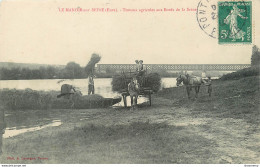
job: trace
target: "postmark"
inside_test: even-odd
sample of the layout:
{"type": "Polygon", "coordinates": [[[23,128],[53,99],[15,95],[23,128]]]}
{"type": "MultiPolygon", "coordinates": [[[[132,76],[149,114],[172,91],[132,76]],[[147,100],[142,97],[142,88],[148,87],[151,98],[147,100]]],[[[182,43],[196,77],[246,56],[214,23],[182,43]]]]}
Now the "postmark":
{"type": "Polygon", "coordinates": [[[202,0],[198,3],[197,10],[197,20],[200,27],[206,34],[213,38],[217,38],[218,36],[217,28],[218,22],[218,16],[217,1],[215,0],[202,0]]]}
{"type": "Polygon", "coordinates": [[[252,2],[250,1],[219,1],[218,4],[218,40],[219,44],[234,44],[238,43],[251,44],[252,42],[252,2]]]}

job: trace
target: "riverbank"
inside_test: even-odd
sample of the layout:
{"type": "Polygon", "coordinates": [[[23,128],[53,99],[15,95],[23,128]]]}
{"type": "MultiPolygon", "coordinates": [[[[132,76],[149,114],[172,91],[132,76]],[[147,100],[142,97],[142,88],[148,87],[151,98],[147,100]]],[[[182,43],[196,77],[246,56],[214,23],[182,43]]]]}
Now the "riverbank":
{"type": "MultiPolygon", "coordinates": [[[[61,120],[62,125],[55,127],[48,127],[38,131],[26,133],[10,138],[4,140],[4,153],[0,160],[1,163],[85,163],[244,163],[251,164],[260,163],[260,156],[259,95],[259,76],[253,76],[240,79],[223,81],[219,80],[213,81],[213,91],[211,99],[206,92],[206,87],[202,87],[198,99],[194,99],[188,100],[184,87],[171,88],[167,88],[160,91],[152,97],[153,105],[150,107],[146,104],[139,105],[138,110],[134,111],[123,108],[68,110],[49,110],[29,111],[35,115],[50,117],[61,120]]],[[[26,116],[30,119],[30,113],[26,116]]]]}

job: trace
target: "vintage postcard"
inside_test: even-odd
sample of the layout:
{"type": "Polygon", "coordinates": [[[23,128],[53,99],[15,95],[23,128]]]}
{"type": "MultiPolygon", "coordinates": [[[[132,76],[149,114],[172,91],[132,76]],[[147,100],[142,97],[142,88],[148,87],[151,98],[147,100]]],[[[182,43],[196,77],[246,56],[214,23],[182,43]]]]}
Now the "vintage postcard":
{"type": "Polygon", "coordinates": [[[123,0],[0,0],[0,164],[7,166],[13,164],[22,166],[38,164],[124,164],[239,164],[244,167],[257,167],[260,163],[260,106],[259,102],[260,40],[260,0],[123,0]]]}

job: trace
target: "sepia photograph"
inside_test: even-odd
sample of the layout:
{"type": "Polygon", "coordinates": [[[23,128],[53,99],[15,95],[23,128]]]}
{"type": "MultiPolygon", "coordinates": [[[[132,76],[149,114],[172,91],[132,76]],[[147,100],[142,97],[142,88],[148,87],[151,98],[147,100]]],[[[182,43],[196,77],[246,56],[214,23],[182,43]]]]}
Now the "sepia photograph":
{"type": "Polygon", "coordinates": [[[260,0],[125,0],[0,0],[0,163],[2,167],[46,164],[51,165],[126,164],[161,164],[211,165],[236,164],[242,167],[258,167],[260,163],[260,14],[260,0]]]}

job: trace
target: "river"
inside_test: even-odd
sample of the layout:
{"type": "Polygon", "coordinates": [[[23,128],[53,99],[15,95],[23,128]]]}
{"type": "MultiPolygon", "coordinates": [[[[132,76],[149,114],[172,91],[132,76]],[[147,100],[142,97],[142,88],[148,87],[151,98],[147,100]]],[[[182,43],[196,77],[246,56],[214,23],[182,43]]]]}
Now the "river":
{"type": "MultiPolygon", "coordinates": [[[[10,113],[6,114],[6,118],[7,126],[5,133],[3,136],[4,138],[8,138],[16,136],[20,134],[41,130],[48,127],[54,126],[58,126],[62,125],[65,120],[67,114],[73,114],[69,112],[66,114],[63,112],[39,111],[41,110],[34,111],[30,110],[31,111],[19,111],[14,113],[10,113]]],[[[17,89],[22,90],[28,88],[35,90],[52,91],[60,91],[61,85],[66,83],[71,84],[79,88],[84,96],[86,95],[88,90],[87,86],[89,81],[86,79],[82,79],[66,80],[60,83],[59,84],[60,79],[51,79],[47,80],[0,80],[0,88],[2,89],[6,88],[11,89],[17,89]]],[[[111,80],[113,79],[109,78],[97,78],[93,81],[95,81],[95,93],[107,98],[111,98],[117,96],[121,95],[112,91],[111,80]]],[[[176,87],[176,78],[162,78],[162,88],[176,87]]],[[[138,103],[142,103],[147,101],[148,99],[144,97],[138,97],[138,103]]],[[[81,120],[89,119],[84,111],[80,116],[81,120]]],[[[119,103],[113,106],[115,107],[123,107],[123,100],[119,103]]],[[[127,101],[129,106],[130,102],[130,98],[128,97],[127,101]]],[[[75,117],[75,113],[70,116],[75,117]]]]}
{"type": "MultiPolygon", "coordinates": [[[[83,95],[87,95],[88,89],[88,79],[77,79],[69,80],[69,79],[59,83],[60,79],[45,79],[43,80],[1,80],[0,83],[0,87],[1,89],[5,88],[12,89],[24,89],[29,88],[33,90],[40,90],[49,91],[53,90],[58,91],[60,90],[62,84],[71,84],[80,89],[83,95]]],[[[109,98],[114,97],[120,95],[117,93],[112,91],[112,87],[111,82],[112,82],[112,78],[96,78],[95,80],[94,78],[95,86],[95,93],[98,94],[102,95],[104,97],[109,98]]],[[[176,78],[162,78],[162,88],[176,87],[176,78]]]]}

